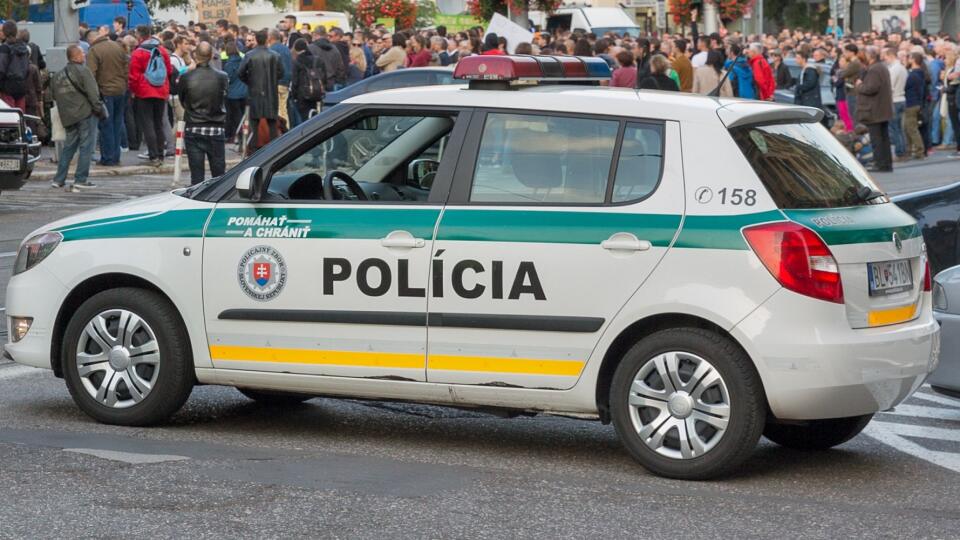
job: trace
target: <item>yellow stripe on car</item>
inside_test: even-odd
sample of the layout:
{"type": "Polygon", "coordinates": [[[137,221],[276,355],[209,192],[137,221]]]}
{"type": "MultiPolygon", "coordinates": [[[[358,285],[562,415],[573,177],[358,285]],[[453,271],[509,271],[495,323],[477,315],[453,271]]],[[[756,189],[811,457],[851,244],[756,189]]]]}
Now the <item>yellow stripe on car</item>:
{"type": "Polygon", "coordinates": [[[914,319],[917,307],[915,304],[901,307],[883,310],[872,311],[868,313],[868,322],[869,326],[881,326],[902,323],[914,319]]]}
{"type": "MultiPolygon", "coordinates": [[[[372,367],[425,369],[424,354],[359,351],[340,351],[215,345],[210,347],[211,358],[215,361],[230,361],[372,367]]],[[[527,374],[534,375],[579,376],[584,366],[584,361],[567,360],[483,357],[448,355],[430,355],[429,369],[438,370],[527,374]]]]}

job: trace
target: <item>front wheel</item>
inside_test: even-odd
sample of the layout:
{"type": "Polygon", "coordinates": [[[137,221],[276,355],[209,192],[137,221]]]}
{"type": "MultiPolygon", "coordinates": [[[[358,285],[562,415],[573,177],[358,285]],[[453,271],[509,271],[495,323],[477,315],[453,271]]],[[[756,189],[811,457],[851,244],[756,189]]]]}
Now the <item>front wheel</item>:
{"type": "Polygon", "coordinates": [[[62,360],[64,378],[74,400],[83,411],[98,421],[110,424],[140,426],[155,424],[166,420],[184,404],[192,390],[194,379],[192,355],[187,334],[176,308],[164,297],[153,291],[135,288],[117,288],[98,293],[83,303],[70,320],[65,331],[62,360]]]}
{"type": "Polygon", "coordinates": [[[784,447],[801,450],[825,450],[842,444],[850,440],[860,433],[872,419],[873,414],[859,416],[809,421],[799,424],[787,424],[769,423],[762,434],[769,440],[784,447]]]}
{"type": "Polygon", "coordinates": [[[613,422],[623,443],[632,456],[646,468],[659,475],[678,479],[701,480],[723,475],[736,467],[750,456],[761,434],[765,420],[765,398],[760,380],[749,357],[731,340],[712,331],[694,328],[676,328],[658,331],[641,340],[627,352],[614,374],[610,396],[610,409],[613,422]]]}

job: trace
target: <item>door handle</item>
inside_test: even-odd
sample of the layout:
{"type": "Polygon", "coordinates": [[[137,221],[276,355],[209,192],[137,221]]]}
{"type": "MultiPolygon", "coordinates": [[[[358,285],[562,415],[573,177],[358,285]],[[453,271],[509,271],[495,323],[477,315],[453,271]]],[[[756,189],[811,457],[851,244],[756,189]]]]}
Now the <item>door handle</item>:
{"type": "Polygon", "coordinates": [[[381,239],[381,245],[390,248],[405,248],[409,249],[416,248],[421,248],[425,246],[425,242],[423,239],[414,237],[413,235],[406,231],[393,231],[385,237],[381,239]]]}
{"type": "Polygon", "coordinates": [[[601,248],[612,251],[648,251],[652,246],[651,242],[638,239],[635,235],[628,233],[617,233],[601,243],[601,248]]]}

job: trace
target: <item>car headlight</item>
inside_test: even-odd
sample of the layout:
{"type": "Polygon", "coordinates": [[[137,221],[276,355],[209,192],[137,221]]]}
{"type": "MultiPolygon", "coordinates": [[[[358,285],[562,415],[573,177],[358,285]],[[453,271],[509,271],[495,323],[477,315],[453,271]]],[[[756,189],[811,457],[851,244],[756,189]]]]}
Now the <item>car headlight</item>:
{"type": "Polygon", "coordinates": [[[23,243],[20,247],[14,265],[13,274],[15,275],[26,271],[37,265],[49,255],[59,244],[63,237],[61,233],[57,232],[46,232],[34,236],[23,243]]]}
{"type": "Polygon", "coordinates": [[[947,297],[943,286],[938,282],[934,280],[932,290],[933,308],[938,311],[946,312],[948,308],[947,297]]]}

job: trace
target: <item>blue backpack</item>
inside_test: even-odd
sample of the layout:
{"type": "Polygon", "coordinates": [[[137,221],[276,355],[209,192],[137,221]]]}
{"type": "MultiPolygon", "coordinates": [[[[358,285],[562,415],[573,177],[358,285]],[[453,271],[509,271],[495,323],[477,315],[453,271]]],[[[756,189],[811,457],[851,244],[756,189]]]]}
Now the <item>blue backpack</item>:
{"type": "Polygon", "coordinates": [[[149,84],[156,87],[163,87],[167,78],[167,70],[161,53],[158,46],[152,49],[145,73],[145,77],[149,84]]]}

